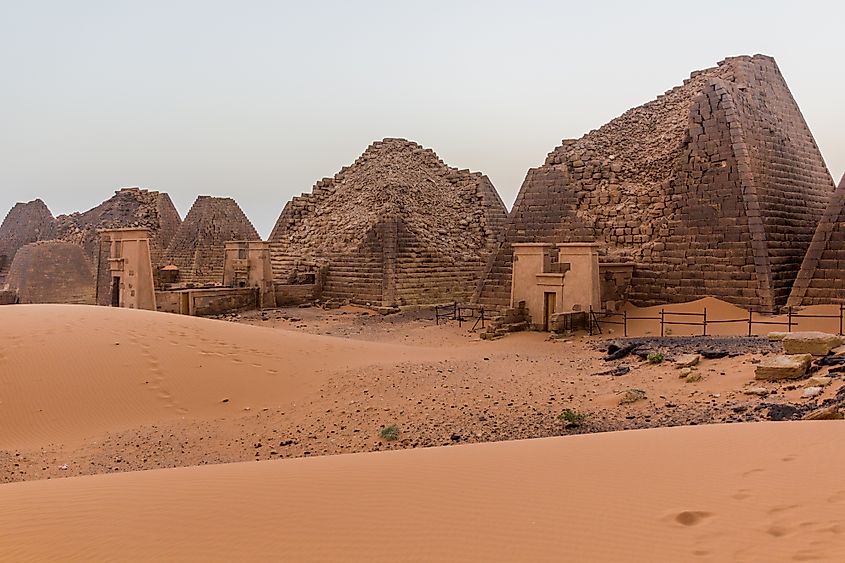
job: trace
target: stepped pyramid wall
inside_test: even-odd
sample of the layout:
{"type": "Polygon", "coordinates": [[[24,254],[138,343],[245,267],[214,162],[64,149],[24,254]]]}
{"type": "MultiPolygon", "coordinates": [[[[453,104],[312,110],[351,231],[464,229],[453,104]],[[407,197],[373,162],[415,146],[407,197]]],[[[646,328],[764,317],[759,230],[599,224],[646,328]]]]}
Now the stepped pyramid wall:
{"type": "Polygon", "coordinates": [[[46,303],[95,304],[94,269],[92,263],[82,247],[76,244],[53,240],[30,243],[20,248],[16,254],[8,273],[7,282],[9,289],[17,292],[20,303],[46,303]]]}
{"type": "Polygon", "coordinates": [[[788,304],[794,306],[836,303],[845,303],[845,175],[842,179],[827,208],[819,224],[792,290],[788,304]]]}
{"type": "Polygon", "coordinates": [[[507,306],[510,293],[512,252],[510,242],[600,242],[603,262],[635,262],[628,298],[636,304],[647,305],[691,300],[710,295],[747,307],[772,310],[785,303],[816,227],[834,186],[814,140],[773,58],[758,55],[729,58],[710,69],[694,72],[683,84],[576,140],[567,140],[550,154],[542,166],[529,171],[511,213],[504,243],[489,263],[475,299],[490,306],[507,306]]]}
{"type": "Polygon", "coordinates": [[[17,203],[8,213],[0,226],[0,290],[3,287],[7,274],[17,251],[22,247],[30,243],[54,238],[55,230],[55,220],[52,214],[42,200],[37,199],[26,203],[17,203]]]}
{"type": "Polygon", "coordinates": [[[310,193],[296,197],[285,206],[270,237],[274,275],[279,283],[296,283],[305,272],[328,267],[323,286],[324,297],[388,305],[412,305],[471,297],[486,260],[498,243],[507,218],[506,208],[487,177],[481,174],[449,167],[431,150],[405,139],[385,139],[371,145],[351,166],[343,168],[336,176],[318,181],[310,193]]]}
{"type": "Polygon", "coordinates": [[[161,266],[174,265],[179,268],[178,284],[222,284],[223,278],[225,243],[230,241],[261,240],[254,227],[234,199],[208,196],[199,196],[171,241],[163,257],[157,262],[161,266]]]}

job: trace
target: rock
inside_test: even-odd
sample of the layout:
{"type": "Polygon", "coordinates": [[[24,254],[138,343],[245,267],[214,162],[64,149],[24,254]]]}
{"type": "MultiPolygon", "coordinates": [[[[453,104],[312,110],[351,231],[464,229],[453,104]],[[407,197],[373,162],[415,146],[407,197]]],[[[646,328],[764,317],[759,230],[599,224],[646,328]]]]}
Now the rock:
{"type": "Polygon", "coordinates": [[[700,356],[705,359],[720,359],[728,356],[729,352],[726,350],[717,350],[705,349],[699,351],[700,356]]]}
{"type": "Polygon", "coordinates": [[[805,376],[812,361],[812,354],[799,354],[797,355],[779,355],[767,357],[757,365],[755,373],[755,379],[772,381],[784,379],[798,379],[805,376]]]}
{"type": "Polygon", "coordinates": [[[769,394],[769,390],[763,387],[753,387],[749,388],[743,389],[743,393],[747,395],[763,396],[767,396],[769,394]]]}
{"type": "Polygon", "coordinates": [[[674,362],[675,368],[688,368],[698,364],[701,357],[697,354],[685,354],[675,358],[674,362]]]}
{"type": "Polygon", "coordinates": [[[823,393],[823,387],[806,387],[802,395],[803,398],[813,398],[823,393]]]}
{"type": "Polygon", "coordinates": [[[806,382],[806,387],[825,387],[831,383],[833,379],[829,377],[818,376],[814,376],[809,378],[806,382]]]}
{"type": "Polygon", "coordinates": [[[693,372],[686,377],[686,383],[692,383],[701,381],[703,378],[701,374],[697,372],[693,372]]]}
{"type": "Polygon", "coordinates": [[[692,372],[691,368],[686,367],[679,370],[679,377],[681,378],[685,378],[689,376],[692,372]]]}
{"type": "Polygon", "coordinates": [[[839,409],[839,405],[832,405],[832,406],[820,408],[812,411],[803,416],[801,420],[836,420],[845,418],[839,409]]]}
{"type": "Polygon", "coordinates": [[[839,346],[831,350],[831,353],[835,355],[836,356],[845,356],[845,345],[841,346],[839,346]]]}
{"type": "Polygon", "coordinates": [[[767,336],[770,341],[781,341],[790,333],[784,332],[770,332],[767,336]]]}
{"type": "Polygon", "coordinates": [[[833,348],[837,348],[843,344],[841,337],[831,334],[820,332],[796,332],[785,335],[782,341],[783,347],[786,354],[811,354],[815,356],[826,356],[833,348]]]}
{"type": "Polygon", "coordinates": [[[619,404],[622,405],[634,403],[638,401],[646,399],[646,395],[645,391],[638,389],[629,389],[624,392],[619,404]]]}

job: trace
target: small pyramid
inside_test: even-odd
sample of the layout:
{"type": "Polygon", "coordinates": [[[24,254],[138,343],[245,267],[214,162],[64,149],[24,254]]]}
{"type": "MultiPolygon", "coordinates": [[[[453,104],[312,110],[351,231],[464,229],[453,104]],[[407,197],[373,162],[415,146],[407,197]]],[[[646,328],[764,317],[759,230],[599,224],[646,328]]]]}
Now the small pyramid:
{"type": "Polygon", "coordinates": [[[34,242],[21,247],[16,254],[8,273],[6,285],[10,290],[16,291],[20,303],[95,304],[94,270],[91,262],[81,246],[63,241],[51,240],[34,242]]]}
{"type": "Polygon", "coordinates": [[[324,298],[389,306],[433,303],[470,297],[477,283],[486,260],[496,246],[507,217],[507,210],[487,177],[480,173],[448,167],[433,151],[408,140],[389,138],[372,143],[355,162],[332,177],[317,182],[310,193],[294,198],[285,206],[270,237],[274,275],[278,283],[293,283],[302,272],[323,269],[326,273],[323,288],[324,298]]]}
{"type": "Polygon", "coordinates": [[[633,274],[626,298],[639,306],[688,301],[712,295],[742,306],[771,311],[785,303],[815,230],[834,187],[819,150],[773,58],[759,55],[728,58],[711,69],[693,72],[688,80],[648,103],[632,109],[602,127],[556,148],[541,167],[529,171],[513,208],[504,243],[487,271],[476,300],[483,304],[505,307],[510,299],[512,243],[599,242],[601,262],[634,263],[633,274]]]}
{"type": "Polygon", "coordinates": [[[27,244],[38,241],[53,239],[55,231],[55,219],[45,203],[40,198],[26,203],[17,203],[8,213],[0,226],[0,287],[2,287],[5,277],[17,251],[27,244]]]}
{"type": "Polygon", "coordinates": [[[223,276],[224,256],[225,243],[232,241],[261,240],[254,227],[234,199],[199,195],[160,261],[161,267],[176,266],[179,270],[178,284],[221,284],[223,276]]]}
{"type": "Polygon", "coordinates": [[[788,306],[804,306],[820,304],[845,303],[845,177],[844,175],[819,224],[805,257],[789,298],[788,306]]]}

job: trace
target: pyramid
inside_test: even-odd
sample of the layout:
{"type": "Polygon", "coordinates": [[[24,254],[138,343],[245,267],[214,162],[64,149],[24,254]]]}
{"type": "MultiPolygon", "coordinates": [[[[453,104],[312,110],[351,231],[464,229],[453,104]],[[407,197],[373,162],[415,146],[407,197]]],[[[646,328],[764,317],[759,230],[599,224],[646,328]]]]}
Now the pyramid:
{"type": "Polygon", "coordinates": [[[51,240],[34,242],[21,247],[16,254],[9,270],[6,284],[10,290],[17,292],[20,303],[44,303],[95,304],[94,268],[83,248],[79,245],[62,241],[51,240]]]}
{"type": "Polygon", "coordinates": [[[26,203],[17,203],[9,212],[0,226],[0,287],[2,287],[9,268],[18,249],[30,243],[53,238],[55,229],[55,221],[50,211],[41,199],[37,199],[26,203]]]}
{"type": "Polygon", "coordinates": [[[639,306],[686,301],[713,295],[741,306],[772,310],[784,304],[834,186],[817,146],[774,60],[764,55],[731,57],[709,69],[693,72],[688,80],[652,101],[631,110],[577,140],[565,140],[540,167],[529,171],[514,205],[503,244],[488,265],[476,299],[488,305],[508,306],[511,280],[512,242],[599,242],[602,263],[626,262],[635,264],[627,298],[639,306]]]}
{"type": "Polygon", "coordinates": [[[789,298],[788,305],[797,306],[837,303],[845,303],[845,177],[844,175],[819,224],[805,257],[789,298]]]}
{"type": "Polygon", "coordinates": [[[199,285],[222,284],[223,274],[225,243],[231,241],[260,240],[258,233],[235,201],[230,198],[199,196],[170,243],[160,262],[161,266],[176,266],[179,270],[178,283],[199,285]]]}
{"type": "Polygon", "coordinates": [[[507,218],[506,208],[487,177],[480,173],[449,167],[431,150],[407,140],[388,138],[374,143],[351,165],[334,176],[317,182],[310,193],[295,198],[286,205],[270,237],[274,276],[278,283],[296,283],[304,273],[322,269],[326,272],[323,284],[324,298],[388,306],[436,303],[453,299],[464,300],[472,295],[487,259],[496,246],[507,218]]]}

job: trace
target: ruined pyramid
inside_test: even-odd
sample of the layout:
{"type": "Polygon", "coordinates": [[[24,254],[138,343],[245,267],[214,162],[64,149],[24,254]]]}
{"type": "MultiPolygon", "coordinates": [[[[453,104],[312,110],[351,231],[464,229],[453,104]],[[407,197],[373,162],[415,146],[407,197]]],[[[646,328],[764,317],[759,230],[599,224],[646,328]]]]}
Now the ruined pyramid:
{"type": "Polygon", "coordinates": [[[599,242],[602,263],[633,263],[633,275],[623,297],[641,305],[686,301],[713,295],[742,306],[771,311],[784,304],[834,186],[820,152],[774,60],[766,55],[731,57],[711,68],[693,73],[683,84],[576,140],[568,140],[549,154],[543,166],[529,171],[511,213],[504,243],[489,263],[476,299],[481,303],[507,307],[510,295],[512,251],[511,242],[599,242]]]}
{"type": "Polygon", "coordinates": [[[20,303],[95,304],[94,268],[81,245],[55,240],[31,242],[21,247],[17,252],[8,272],[7,283],[9,289],[16,292],[20,303]]]}
{"type": "Polygon", "coordinates": [[[449,167],[431,150],[405,139],[386,139],[374,143],[351,165],[334,176],[317,182],[310,193],[295,198],[286,205],[270,237],[274,275],[278,283],[295,283],[311,272],[324,269],[323,297],[384,306],[428,304],[471,296],[487,258],[496,247],[507,217],[506,209],[488,178],[481,173],[449,167]]]}
{"type": "Polygon", "coordinates": [[[37,199],[26,203],[17,203],[8,213],[0,226],[0,290],[3,286],[6,276],[17,251],[27,244],[34,242],[53,238],[55,233],[55,221],[52,214],[42,200],[37,199]]]}
{"type": "Polygon", "coordinates": [[[175,281],[180,285],[192,284],[197,285],[222,284],[223,274],[225,243],[231,241],[260,240],[258,233],[235,201],[230,198],[199,196],[188,213],[160,261],[161,266],[177,266],[179,278],[175,281]]]}
{"type": "Polygon", "coordinates": [[[805,257],[789,298],[788,306],[800,306],[835,303],[845,303],[845,177],[844,175],[819,224],[805,257]]]}

